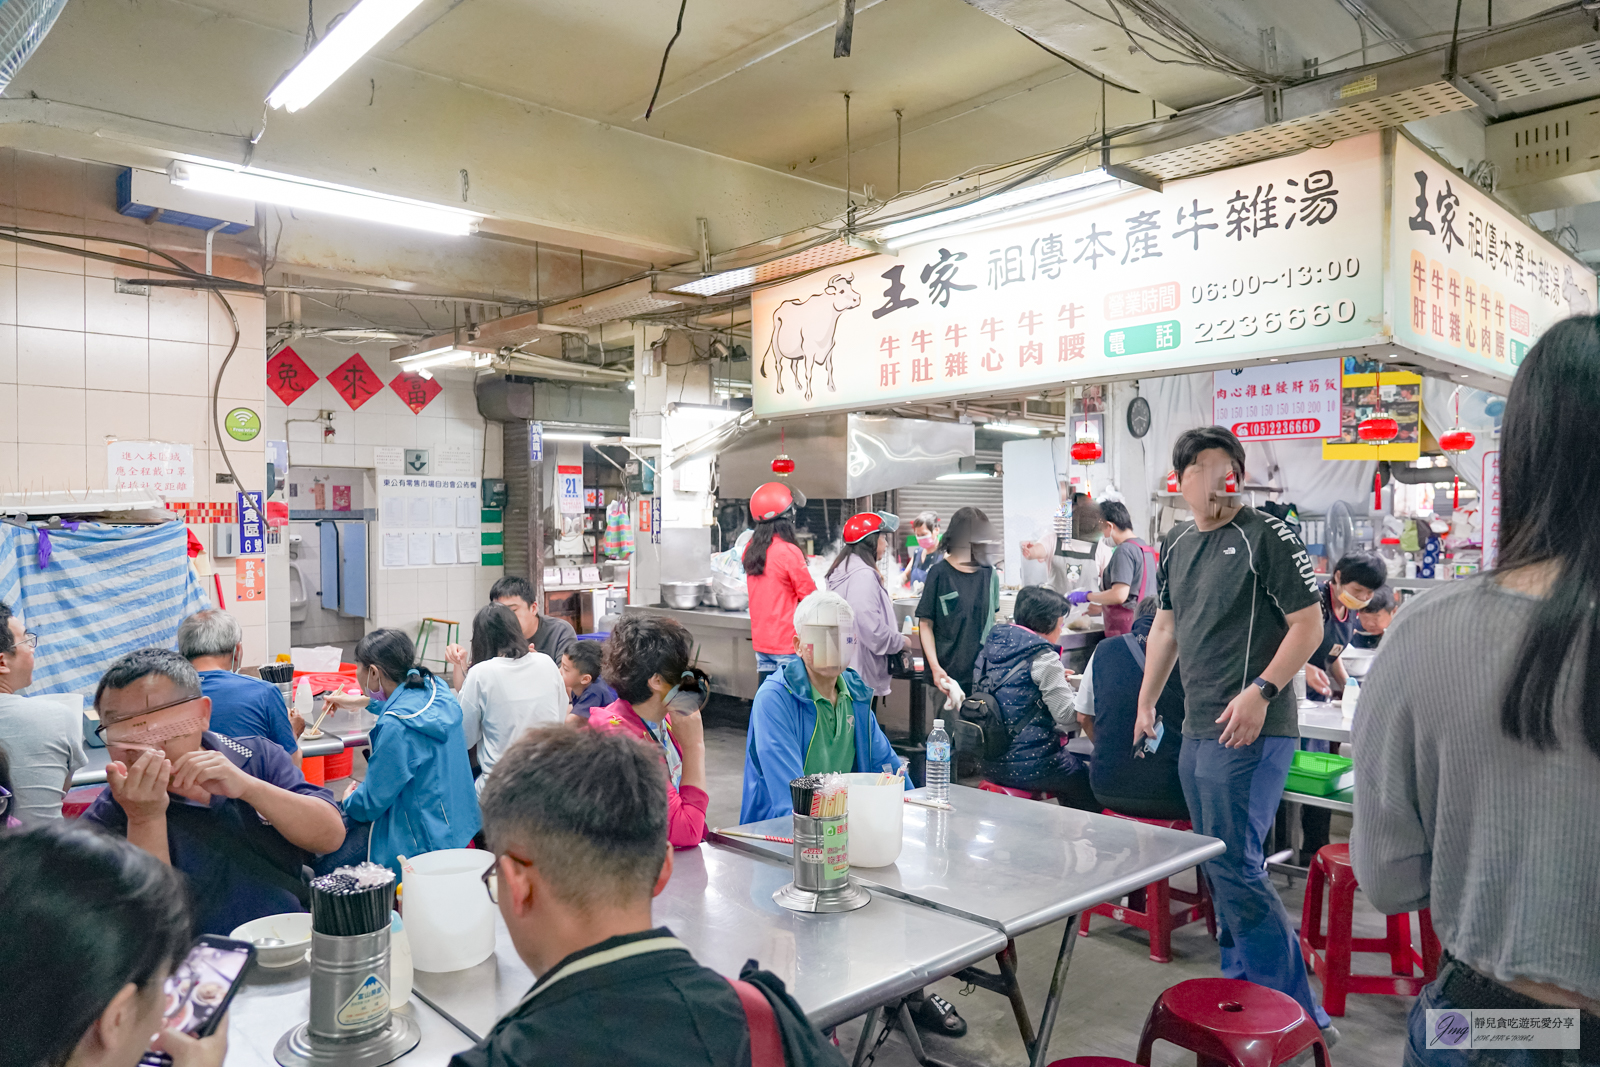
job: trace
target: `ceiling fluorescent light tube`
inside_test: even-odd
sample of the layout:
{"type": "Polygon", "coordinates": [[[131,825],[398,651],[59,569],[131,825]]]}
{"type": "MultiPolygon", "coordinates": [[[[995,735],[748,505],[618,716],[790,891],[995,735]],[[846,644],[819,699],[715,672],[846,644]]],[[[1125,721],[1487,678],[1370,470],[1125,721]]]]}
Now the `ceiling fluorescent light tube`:
{"type": "Polygon", "coordinates": [[[982,428],[991,431],[1024,435],[1037,436],[1042,432],[1042,427],[1021,423],[1002,421],[992,421],[984,424],[982,428]]]}
{"type": "Polygon", "coordinates": [[[1084,174],[1014,190],[958,207],[885,226],[882,232],[883,241],[892,249],[990,227],[1005,222],[1034,216],[1121,191],[1125,183],[1096,170],[1084,174]]]}
{"type": "Polygon", "coordinates": [[[542,434],[543,441],[596,443],[604,439],[604,435],[597,433],[547,431],[542,434]]]}
{"type": "Polygon", "coordinates": [[[996,475],[991,471],[979,471],[953,473],[939,476],[934,480],[939,481],[992,480],[996,475]]]}
{"type": "Polygon", "coordinates": [[[449,347],[429,351],[395,361],[403,372],[419,372],[436,367],[457,364],[465,360],[470,360],[481,354],[471,350],[449,347]]]}
{"type": "Polygon", "coordinates": [[[669,292],[687,293],[703,296],[714,296],[737,288],[752,285],[756,280],[754,267],[744,267],[723,272],[693,281],[670,287],[669,292]]]}
{"type": "Polygon", "coordinates": [[[168,169],[169,180],[176,186],[246,200],[276,204],[311,211],[453,235],[468,235],[476,230],[481,214],[250,168],[238,168],[227,165],[174,160],[168,169]]]}
{"type": "Polygon", "coordinates": [[[272,109],[285,108],[292,113],[308,105],[373,47],[420,4],[421,0],[362,0],[354,8],[350,9],[271,91],[266,102],[272,109]]]}

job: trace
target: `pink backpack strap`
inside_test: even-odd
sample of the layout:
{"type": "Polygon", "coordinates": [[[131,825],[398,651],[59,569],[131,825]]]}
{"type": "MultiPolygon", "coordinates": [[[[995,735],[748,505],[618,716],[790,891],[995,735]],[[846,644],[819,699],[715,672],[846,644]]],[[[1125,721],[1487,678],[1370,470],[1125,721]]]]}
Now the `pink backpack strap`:
{"type": "Polygon", "coordinates": [[[763,992],[753,984],[739,980],[727,979],[739,998],[746,1017],[750,1035],[752,1067],[784,1067],[785,1063],[782,1039],[773,1008],[763,992]]]}

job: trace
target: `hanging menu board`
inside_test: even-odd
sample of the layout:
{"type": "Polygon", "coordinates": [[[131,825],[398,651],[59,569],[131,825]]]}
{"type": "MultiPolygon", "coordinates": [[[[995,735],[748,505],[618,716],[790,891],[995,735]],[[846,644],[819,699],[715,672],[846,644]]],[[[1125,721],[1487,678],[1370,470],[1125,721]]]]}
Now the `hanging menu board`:
{"type": "Polygon", "coordinates": [[[418,477],[379,473],[378,480],[379,565],[385,569],[437,567],[479,563],[478,554],[469,549],[476,541],[480,515],[480,479],[472,478],[418,477]]]}

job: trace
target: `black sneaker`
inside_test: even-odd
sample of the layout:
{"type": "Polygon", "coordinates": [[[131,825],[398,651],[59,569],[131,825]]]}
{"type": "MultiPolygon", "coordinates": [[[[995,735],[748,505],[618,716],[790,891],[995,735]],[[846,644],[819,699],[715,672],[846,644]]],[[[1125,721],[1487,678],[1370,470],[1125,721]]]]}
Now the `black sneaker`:
{"type": "Polygon", "coordinates": [[[913,1018],[918,1025],[928,1032],[951,1038],[959,1038],[966,1035],[968,1028],[966,1021],[961,1018],[952,1004],[937,994],[928,993],[912,1009],[913,1018]]]}

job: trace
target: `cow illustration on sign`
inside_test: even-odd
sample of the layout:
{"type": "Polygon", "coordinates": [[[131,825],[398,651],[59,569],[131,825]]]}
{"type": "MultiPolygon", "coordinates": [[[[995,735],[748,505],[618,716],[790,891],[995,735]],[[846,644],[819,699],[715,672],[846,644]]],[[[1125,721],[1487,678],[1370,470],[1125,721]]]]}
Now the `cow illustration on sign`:
{"type": "Polygon", "coordinates": [[[834,391],[833,354],[837,324],[840,314],[861,305],[861,296],[853,288],[853,274],[831,276],[824,291],[800,300],[784,300],[774,312],[769,346],[762,359],[760,374],[766,378],[767,353],[773,354],[777,393],[783,393],[783,361],[787,359],[797,389],[801,387],[800,371],[802,363],[805,367],[804,396],[809,401],[813,396],[812,378],[815,365],[826,365],[828,390],[834,391]]]}

